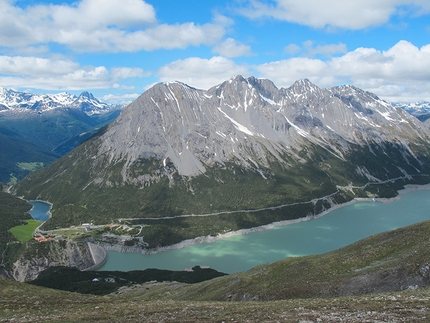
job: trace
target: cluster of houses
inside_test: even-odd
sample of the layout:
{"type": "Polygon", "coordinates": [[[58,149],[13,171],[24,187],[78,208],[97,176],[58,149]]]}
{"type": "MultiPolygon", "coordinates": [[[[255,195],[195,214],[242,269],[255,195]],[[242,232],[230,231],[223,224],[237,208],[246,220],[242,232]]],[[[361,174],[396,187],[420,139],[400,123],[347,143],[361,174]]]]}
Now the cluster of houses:
{"type": "Polygon", "coordinates": [[[40,236],[36,236],[33,238],[37,241],[42,242],[47,242],[52,240],[52,238],[50,237],[40,236]]]}

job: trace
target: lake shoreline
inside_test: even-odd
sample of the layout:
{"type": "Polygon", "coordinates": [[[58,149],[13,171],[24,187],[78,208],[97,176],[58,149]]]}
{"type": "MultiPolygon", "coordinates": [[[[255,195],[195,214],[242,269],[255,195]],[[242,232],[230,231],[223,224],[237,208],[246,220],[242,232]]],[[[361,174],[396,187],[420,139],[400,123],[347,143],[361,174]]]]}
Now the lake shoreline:
{"type": "Polygon", "coordinates": [[[239,230],[221,234],[214,236],[203,236],[185,240],[169,246],[149,249],[144,249],[136,247],[131,247],[127,246],[103,243],[99,242],[98,244],[106,250],[126,253],[155,254],[160,252],[179,249],[202,243],[212,243],[217,241],[235,236],[245,235],[256,232],[266,231],[274,228],[319,218],[337,209],[348,206],[357,202],[376,202],[389,203],[400,199],[402,195],[415,191],[422,190],[430,190],[430,184],[421,185],[413,184],[408,184],[401,190],[399,190],[397,196],[390,198],[355,198],[345,203],[332,205],[330,208],[316,215],[310,215],[297,219],[280,221],[252,228],[239,230]]]}

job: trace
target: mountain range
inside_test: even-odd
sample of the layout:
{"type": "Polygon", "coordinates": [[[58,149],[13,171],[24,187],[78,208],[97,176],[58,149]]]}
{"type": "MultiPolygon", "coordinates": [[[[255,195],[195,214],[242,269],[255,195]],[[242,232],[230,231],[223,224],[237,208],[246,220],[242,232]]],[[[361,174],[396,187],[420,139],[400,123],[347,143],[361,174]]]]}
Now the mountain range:
{"type": "Polygon", "coordinates": [[[33,169],[45,166],[60,157],[96,132],[101,127],[109,123],[116,118],[123,107],[110,105],[97,99],[91,93],[83,92],[79,97],[67,93],[51,94],[35,94],[15,91],[8,89],[0,88],[0,161],[2,166],[0,170],[0,182],[13,182],[21,179],[33,169]]]}
{"type": "Polygon", "coordinates": [[[1,113],[9,112],[24,113],[34,111],[40,113],[56,109],[73,108],[81,111],[90,116],[94,114],[99,114],[115,107],[115,106],[105,103],[96,98],[90,92],[83,92],[78,96],[77,96],[64,92],[56,94],[36,94],[24,92],[20,92],[0,87],[0,109],[1,113]]]}
{"type": "Polygon", "coordinates": [[[168,240],[157,240],[154,244],[163,245],[187,238],[253,227],[277,221],[289,220],[321,213],[336,204],[345,202],[355,197],[392,196],[398,188],[407,183],[428,181],[428,173],[430,169],[429,130],[424,124],[401,108],[397,108],[373,94],[348,85],[327,89],[319,88],[306,79],[298,81],[288,88],[277,88],[270,80],[251,77],[236,76],[206,91],[196,89],[179,82],[157,84],[145,92],[125,109],[108,127],[51,165],[28,176],[14,188],[16,193],[30,199],[45,199],[54,204],[53,216],[44,227],[68,226],[85,222],[103,223],[121,218],[137,218],[148,225],[142,234],[165,237],[171,234],[168,240]]]}

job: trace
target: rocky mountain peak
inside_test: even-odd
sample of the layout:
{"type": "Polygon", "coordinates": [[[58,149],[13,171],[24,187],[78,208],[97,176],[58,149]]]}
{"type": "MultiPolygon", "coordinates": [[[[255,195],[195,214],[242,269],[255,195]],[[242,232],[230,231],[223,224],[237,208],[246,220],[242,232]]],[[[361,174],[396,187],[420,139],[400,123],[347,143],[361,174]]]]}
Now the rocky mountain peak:
{"type": "MultiPolygon", "coordinates": [[[[295,82],[289,89],[279,89],[269,80],[262,80],[251,77],[247,78],[238,75],[206,91],[193,88],[180,82],[160,83],[148,90],[129,106],[105,134],[106,139],[102,146],[104,151],[111,156],[111,160],[127,159],[127,165],[141,158],[154,157],[161,160],[170,160],[182,175],[191,176],[205,172],[207,166],[235,159],[247,167],[251,165],[269,165],[268,152],[276,159],[287,151],[287,147],[295,147],[299,149],[306,142],[325,147],[341,159],[351,144],[360,144],[367,140],[377,140],[384,141],[391,136],[390,128],[406,119],[395,111],[389,104],[372,94],[353,87],[341,87],[330,89],[321,89],[306,79],[295,82]]],[[[411,128],[403,127],[404,134],[410,134],[411,128]]],[[[416,131],[425,136],[421,128],[417,125],[416,131]]]]}
{"type": "Polygon", "coordinates": [[[317,86],[307,79],[306,78],[304,79],[298,80],[293,83],[293,85],[288,88],[291,91],[297,94],[300,94],[308,92],[320,91],[321,89],[317,86]]]}
{"type": "Polygon", "coordinates": [[[93,94],[86,91],[82,92],[79,96],[79,98],[85,98],[91,100],[96,100],[96,99],[93,95],[93,94]]]}
{"type": "Polygon", "coordinates": [[[288,88],[284,89],[284,95],[288,97],[290,100],[295,101],[300,104],[301,104],[305,101],[311,100],[315,100],[319,101],[323,99],[331,96],[331,93],[326,89],[322,89],[308,80],[309,79],[304,79],[296,81],[293,85],[288,88]]]}

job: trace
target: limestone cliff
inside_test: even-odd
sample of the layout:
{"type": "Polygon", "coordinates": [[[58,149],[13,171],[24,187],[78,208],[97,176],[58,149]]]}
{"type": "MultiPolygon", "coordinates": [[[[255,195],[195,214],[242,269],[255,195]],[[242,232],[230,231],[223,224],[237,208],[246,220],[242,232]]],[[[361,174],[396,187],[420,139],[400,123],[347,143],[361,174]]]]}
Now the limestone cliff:
{"type": "Polygon", "coordinates": [[[40,272],[52,266],[62,266],[75,267],[82,270],[95,265],[95,263],[90,249],[87,242],[75,242],[68,240],[61,240],[57,241],[51,241],[38,244],[36,249],[33,244],[28,244],[25,251],[13,265],[12,274],[13,278],[21,282],[30,281],[36,278],[40,272]]]}

